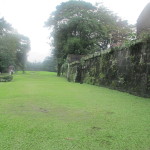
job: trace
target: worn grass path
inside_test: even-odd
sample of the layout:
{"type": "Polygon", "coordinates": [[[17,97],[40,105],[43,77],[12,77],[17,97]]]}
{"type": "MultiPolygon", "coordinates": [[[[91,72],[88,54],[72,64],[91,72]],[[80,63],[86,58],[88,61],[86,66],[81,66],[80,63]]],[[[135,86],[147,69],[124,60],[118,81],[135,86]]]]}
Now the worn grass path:
{"type": "Polygon", "coordinates": [[[14,76],[13,82],[5,83],[0,83],[0,150],[150,150],[150,99],[133,96],[129,94],[95,86],[85,84],[69,83],[63,78],[58,78],[55,73],[41,72],[27,72],[25,75],[19,74],[14,76]]]}

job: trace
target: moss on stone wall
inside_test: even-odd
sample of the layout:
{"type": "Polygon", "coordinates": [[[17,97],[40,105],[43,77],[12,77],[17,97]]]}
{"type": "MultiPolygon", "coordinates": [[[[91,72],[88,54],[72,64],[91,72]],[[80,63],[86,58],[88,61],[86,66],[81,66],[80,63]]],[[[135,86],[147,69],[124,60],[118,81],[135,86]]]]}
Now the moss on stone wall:
{"type": "Polygon", "coordinates": [[[146,97],[150,97],[150,44],[149,39],[145,39],[147,40],[140,41],[136,43],[130,44],[129,46],[115,49],[114,48],[108,51],[94,55],[87,56],[82,59],[81,62],[75,62],[71,64],[70,63],[69,77],[68,75],[69,81],[75,82],[86,83],[94,85],[106,86],[115,89],[128,92],[137,95],[146,97]]]}

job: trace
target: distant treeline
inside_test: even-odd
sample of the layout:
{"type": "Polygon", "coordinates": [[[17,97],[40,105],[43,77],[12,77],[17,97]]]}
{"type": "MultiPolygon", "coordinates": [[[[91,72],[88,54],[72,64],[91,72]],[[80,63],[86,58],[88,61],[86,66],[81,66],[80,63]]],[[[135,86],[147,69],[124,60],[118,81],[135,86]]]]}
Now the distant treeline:
{"type": "Polygon", "coordinates": [[[57,61],[56,63],[56,58],[52,56],[50,57],[46,57],[46,59],[42,62],[27,62],[26,69],[26,70],[31,71],[43,71],[56,72],[57,66],[56,68],[57,61]]]}

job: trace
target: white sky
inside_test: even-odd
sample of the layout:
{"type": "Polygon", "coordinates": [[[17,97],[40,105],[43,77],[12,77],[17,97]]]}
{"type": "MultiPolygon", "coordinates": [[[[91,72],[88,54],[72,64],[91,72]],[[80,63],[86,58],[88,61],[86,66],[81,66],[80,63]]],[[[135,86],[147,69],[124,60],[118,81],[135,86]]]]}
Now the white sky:
{"type": "MultiPolygon", "coordinates": [[[[45,22],[48,18],[51,12],[54,11],[56,6],[62,2],[68,1],[66,0],[0,0],[0,17],[4,17],[9,23],[11,23],[14,28],[18,30],[19,33],[29,37],[31,42],[31,50],[28,55],[29,55],[28,60],[32,62],[43,61],[46,56],[50,55],[50,46],[48,45],[49,39],[48,40],[49,34],[49,32],[47,28],[43,27],[45,22]]],[[[95,4],[95,2],[103,2],[104,5],[124,19],[128,20],[129,23],[134,24],[135,24],[138,17],[141,12],[145,6],[150,0],[84,0],[95,4]]]]}

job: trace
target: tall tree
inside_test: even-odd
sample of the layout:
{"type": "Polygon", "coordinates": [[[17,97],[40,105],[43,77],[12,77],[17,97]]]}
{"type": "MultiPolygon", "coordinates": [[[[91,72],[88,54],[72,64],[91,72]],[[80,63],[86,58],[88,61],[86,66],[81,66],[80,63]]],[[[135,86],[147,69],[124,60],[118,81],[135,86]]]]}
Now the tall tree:
{"type": "MultiPolygon", "coordinates": [[[[82,1],[78,1],[72,0],[74,1],[70,1],[63,3],[61,3],[58,7],[57,5],[56,11],[52,13],[49,19],[46,24],[46,26],[51,27],[52,27],[53,31],[52,35],[54,40],[53,44],[54,50],[54,54],[57,58],[58,66],[58,77],[60,74],[60,68],[68,54],[88,54],[105,49],[107,48],[108,44],[110,44],[110,34],[112,35],[113,33],[117,31],[121,31],[121,27],[119,27],[118,17],[114,15],[104,7],[98,6],[100,5],[94,6],[90,3],[82,1]]],[[[111,41],[115,42],[115,40],[111,40],[111,41]]]]}
{"type": "Polygon", "coordinates": [[[43,71],[45,71],[56,72],[56,68],[57,64],[56,59],[54,56],[50,56],[46,57],[44,61],[42,63],[42,67],[43,71]]]}
{"type": "Polygon", "coordinates": [[[2,36],[9,32],[12,32],[13,30],[12,26],[8,23],[6,21],[4,18],[0,18],[0,36],[2,36]]]}
{"type": "MultiPolygon", "coordinates": [[[[24,36],[19,34],[14,30],[10,24],[6,22],[4,18],[0,18],[0,72],[6,72],[9,66],[12,65],[17,66],[21,64],[24,66],[25,61],[27,56],[27,52],[29,51],[30,47],[30,43],[28,38],[24,36]]],[[[22,67],[21,68],[23,71],[24,69],[24,67],[22,67]]]]}
{"type": "Polygon", "coordinates": [[[7,71],[7,69],[9,66],[10,65],[15,65],[16,54],[16,50],[18,46],[18,40],[16,36],[11,34],[7,34],[9,35],[2,35],[4,36],[0,38],[0,72],[7,71]]]}
{"type": "Polygon", "coordinates": [[[18,35],[19,39],[19,44],[18,48],[16,52],[16,63],[23,72],[24,74],[27,58],[27,53],[29,52],[30,48],[30,42],[29,38],[23,35],[18,35]]]}

